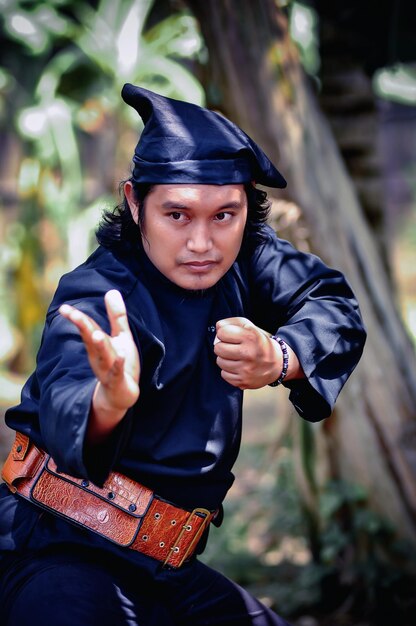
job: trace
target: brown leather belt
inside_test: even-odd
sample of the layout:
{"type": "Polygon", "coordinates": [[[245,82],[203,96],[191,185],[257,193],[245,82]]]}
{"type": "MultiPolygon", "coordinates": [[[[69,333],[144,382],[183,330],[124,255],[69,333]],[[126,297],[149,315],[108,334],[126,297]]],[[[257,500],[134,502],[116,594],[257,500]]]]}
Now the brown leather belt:
{"type": "Polygon", "coordinates": [[[203,508],[197,508],[190,512],[163,500],[146,487],[117,472],[111,472],[103,487],[99,487],[85,480],[76,478],[58,471],[53,459],[45,452],[37,448],[26,435],[17,432],[15,441],[0,474],[11,491],[74,523],[88,528],[121,546],[128,547],[163,562],[166,566],[178,568],[193,555],[201,536],[216,513],[203,508]]]}

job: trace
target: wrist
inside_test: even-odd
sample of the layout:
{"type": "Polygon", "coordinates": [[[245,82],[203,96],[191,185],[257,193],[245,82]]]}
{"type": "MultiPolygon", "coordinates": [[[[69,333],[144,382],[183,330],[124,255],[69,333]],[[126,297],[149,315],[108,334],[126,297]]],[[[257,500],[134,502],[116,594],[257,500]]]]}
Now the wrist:
{"type": "Polygon", "coordinates": [[[275,342],[279,346],[281,357],[281,367],[280,372],[277,378],[273,382],[269,383],[269,386],[274,387],[282,384],[286,377],[288,373],[289,367],[289,350],[287,345],[283,339],[276,335],[272,335],[270,339],[275,342]]]}
{"type": "Polygon", "coordinates": [[[127,412],[127,408],[121,408],[115,407],[109,400],[104,388],[100,382],[97,382],[92,400],[87,430],[87,440],[89,444],[96,445],[103,443],[115,428],[122,420],[127,412]]]}

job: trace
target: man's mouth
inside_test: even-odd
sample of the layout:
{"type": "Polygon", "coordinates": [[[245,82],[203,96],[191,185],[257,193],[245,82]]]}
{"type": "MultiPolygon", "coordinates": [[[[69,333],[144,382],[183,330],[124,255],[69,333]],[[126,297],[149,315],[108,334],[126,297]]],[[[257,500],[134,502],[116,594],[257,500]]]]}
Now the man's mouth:
{"type": "Polygon", "coordinates": [[[218,261],[208,259],[206,260],[192,260],[181,263],[192,271],[201,272],[208,271],[218,264],[218,261]]]}

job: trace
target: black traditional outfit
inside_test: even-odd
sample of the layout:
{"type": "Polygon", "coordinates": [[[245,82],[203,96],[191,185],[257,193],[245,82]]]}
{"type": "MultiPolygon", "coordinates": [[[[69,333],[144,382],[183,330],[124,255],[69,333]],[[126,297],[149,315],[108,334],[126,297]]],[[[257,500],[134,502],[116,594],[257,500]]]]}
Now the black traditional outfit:
{"type": "MultiPolygon", "coordinates": [[[[81,479],[80,490],[102,485],[113,470],[153,490],[162,499],[190,512],[196,508],[217,513],[213,523],[220,524],[222,502],[233,481],[232,468],[239,451],[242,425],[242,391],[222,380],[213,347],[216,321],[241,315],[272,334],[276,333],[296,351],[306,379],[289,381],[290,398],[301,417],[315,422],[329,416],[339,392],[361,356],[365,335],[356,300],[343,276],[313,255],[303,254],[276,236],[270,227],[264,225],[255,244],[245,245],[231,268],[216,285],[202,292],[185,290],[171,282],[152,265],[141,244],[104,249],[101,245],[83,265],[63,277],[48,311],[36,369],[23,388],[21,404],[7,411],[7,424],[50,455],[60,472],[81,479]],[[60,305],[68,302],[93,318],[106,332],[110,331],[103,298],[110,288],[120,290],[126,305],[130,327],[141,359],[140,397],[105,443],[93,451],[84,444],[95,381],[82,341],[75,327],[58,313],[60,305]]],[[[50,618],[50,624],[144,624],[239,624],[282,624],[286,623],[233,583],[200,563],[194,555],[179,568],[164,567],[160,561],[128,547],[121,546],[95,532],[36,505],[0,485],[0,565],[3,569],[0,599],[4,624],[45,623],[54,599],[61,599],[50,618]],[[38,603],[39,618],[26,614],[31,602],[38,603]]],[[[155,112],[163,103],[165,115],[179,105],[199,117],[192,106],[134,89],[155,112]]],[[[202,552],[208,530],[198,537],[198,552],[202,552]]],[[[256,146],[255,162],[265,158],[256,146]]],[[[136,158],[136,172],[147,171],[136,158]]],[[[281,187],[283,179],[269,169],[272,175],[281,187]]],[[[221,118],[230,134],[235,127],[221,118]]],[[[198,182],[210,182],[197,172],[198,182]]],[[[168,135],[176,136],[171,121],[168,135]]],[[[175,165],[175,181],[182,182],[175,165]]],[[[239,155],[246,169],[248,161],[239,155]]]]}

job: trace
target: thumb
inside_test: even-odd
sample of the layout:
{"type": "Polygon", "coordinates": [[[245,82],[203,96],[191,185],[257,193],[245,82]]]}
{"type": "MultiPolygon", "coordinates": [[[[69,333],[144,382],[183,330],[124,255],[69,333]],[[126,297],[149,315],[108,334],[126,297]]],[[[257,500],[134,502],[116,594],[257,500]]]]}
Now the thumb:
{"type": "Polygon", "coordinates": [[[230,343],[241,343],[248,329],[255,329],[256,327],[251,321],[243,317],[234,317],[221,320],[217,322],[216,328],[217,334],[213,345],[219,341],[224,341],[230,343]]]}
{"type": "Polygon", "coordinates": [[[251,321],[246,318],[242,317],[230,317],[232,318],[227,318],[217,321],[216,328],[217,326],[217,330],[225,326],[230,325],[237,326],[242,328],[246,328],[255,327],[255,325],[251,321]]]}

